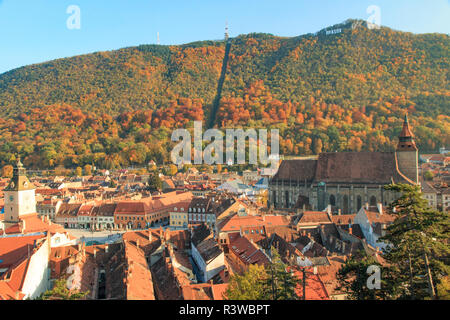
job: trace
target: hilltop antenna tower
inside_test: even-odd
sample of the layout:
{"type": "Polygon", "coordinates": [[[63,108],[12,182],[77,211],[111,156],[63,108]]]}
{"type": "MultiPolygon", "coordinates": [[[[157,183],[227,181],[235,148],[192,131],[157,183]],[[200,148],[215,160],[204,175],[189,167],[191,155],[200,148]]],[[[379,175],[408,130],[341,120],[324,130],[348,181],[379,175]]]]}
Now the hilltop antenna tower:
{"type": "Polygon", "coordinates": [[[158,31],[157,34],[157,45],[160,45],[160,36],[158,31]]]}
{"type": "Polygon", "coordinates": [[[226,21],[225,32],[225,41],[227,42],[229,39],[229,32],[228,21],[226,21]]]}

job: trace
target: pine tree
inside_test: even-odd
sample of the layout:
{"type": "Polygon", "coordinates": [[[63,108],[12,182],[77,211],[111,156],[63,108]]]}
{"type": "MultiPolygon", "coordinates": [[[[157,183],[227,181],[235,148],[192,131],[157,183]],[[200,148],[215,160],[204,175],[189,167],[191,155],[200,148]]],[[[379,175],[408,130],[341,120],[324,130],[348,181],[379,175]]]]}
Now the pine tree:
{"type": "Polygon", "coordinates": [[[449,262],[450,250],[448,246],[449,236],[449,225],[450,221],[448,213],[430,209],[420,190],[420,187],[403,184],[385,186],[386,190],[396,191],[403,194],[389,206],[392,213],[398,217],[392,224],[388,226],[386,234],[381,240],[390,244],[385,251],[384,257],[390,267],[392,276],[389,280],[392,287],[398,289],[398,299],[437,299],[436,285],[440,283],[442,278],[450,274],[449,262]]]}
{"type": "Polygon", "coordinates": [[[389,287],[389,268],[381,266],[373,257],[369,256],[362,252],[362,253],[351,257],[341,266],[337,274],[337,279],[339,283],[336,289],[342,291],[347,294],[347,298],[351,300],[383,300],[390,299],[393,289],[389,287]],[[379,266],[381,273],[381,278],[380,289],[372,289],[368,287],[367,283],[370,276],[367,271],[368,271],[370,266],[379,266]]]}
{"type": "Polygon", "coordinates": [[[291,271],[291,267],[283,262],[277,250],[273,246],[270,253],[271,257],[271,263],[267,269],[267,278],[265,286],[265,294],[268,300],[297,300],[298,296],[296,292],[297,287],[301,284],[301,280],[296,277],[291,271]]]}

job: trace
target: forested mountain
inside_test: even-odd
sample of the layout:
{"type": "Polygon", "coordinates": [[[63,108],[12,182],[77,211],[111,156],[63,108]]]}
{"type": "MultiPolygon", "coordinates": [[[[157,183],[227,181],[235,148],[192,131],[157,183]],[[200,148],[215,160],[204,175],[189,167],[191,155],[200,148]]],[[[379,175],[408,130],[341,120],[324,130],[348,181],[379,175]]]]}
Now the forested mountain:
{"type": "MultiPolygon", "coordinates": [[[[421,151],[433,151],[443,145],[450,146],[450,99],[449,76],[450,42],[448,35],[440,34],[419,35],[392,30],[388,28],[369,29],[363,21],[349,20],[319,32],[292,38],[278,37],[268,34],[249,34],[230,39],[231,46],[220,103],[213,120],[217,128],[231,127],[280,128],[281,152],[286,155],[307,155],[327,151],[360,150],[393,150],[406,109],[421,151]]],[[[69,167],[93,163],[100,167],[115,167],[146,163],[152,159],[161,162],[168,159],[171,150],[170,135],[175,127],[192,127],[192,120],[206,120],[210,117],[225,54],[225,41],[204,41],[178,46],[145,45],[108,52],[100,52],[23,67],[0,75],[0,164],[9,163],[19,152],[27,166],[50,167],[61,165],[69,167]]]]}

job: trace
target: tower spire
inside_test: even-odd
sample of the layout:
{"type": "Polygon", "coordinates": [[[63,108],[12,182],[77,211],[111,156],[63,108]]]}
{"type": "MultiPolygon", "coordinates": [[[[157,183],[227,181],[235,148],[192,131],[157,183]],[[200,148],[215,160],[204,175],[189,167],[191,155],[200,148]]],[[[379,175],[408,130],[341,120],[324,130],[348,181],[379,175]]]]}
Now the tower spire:
{"type": "Polygon", "coordinates": [[[414,140],[414,136],[410,128],[408,116],[406,111],[404,118],[404,120],[402,130],[399,136],[399,141],[397,150],[403,150],[403,151],[407,150],[411,151],[413,150],[417,150],[417,148],[414,140]]]}
{"type": "Polygon", "coordinates": [[[23,164],[22,164],[20,155],[19,154],[17,158],[17,162],[16,164],[17,168],[22,168],[23,166],[23,164]]]}

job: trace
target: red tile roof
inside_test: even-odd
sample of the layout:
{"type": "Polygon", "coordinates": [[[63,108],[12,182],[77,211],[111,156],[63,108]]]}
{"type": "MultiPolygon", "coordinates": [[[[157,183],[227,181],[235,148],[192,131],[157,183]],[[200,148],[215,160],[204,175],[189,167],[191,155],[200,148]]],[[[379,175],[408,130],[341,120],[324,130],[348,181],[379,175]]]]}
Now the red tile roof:
{"type": "MultiPolygon", "coordinates": [[[[33,233],[40,232],[50,232],[51,234],[58,233],[62,233],[67,232],[61,225],[49,222],[48,220],[43,221],[42,219],[38,217],[36,213],[32,214],[26,215],[20,217],[20,222],[9,227],[5,229],[5,234],[33,233]]],[[[0,231],[0,235],[4,232],[0,231]]]]}
{"type": "MultiPolygon", "coordinates": [[[[305,285],[306,300],[330,300],[330,298],[326,288],[319,275],[320,274],[314,274],[313,268],[308,268],[306,271],[306,287],[305,285]]],[[[303,288],[300,284],[295,291],[299,297],[303,297],[303,288]]],[[[294,273],[299,279],[303,279],[303,275],[300,270],[296,270],[294,273]]]]}
{"type": "Polygon", "coordinates": [[[127,300],[155,300],[152,277],[146,260],[144,251],[138,248],[134,245],[128,242],[125,242],[125,256],[127,260],[128,268],[126,275],[126,284],[127,300]]]}
{"type": "Polygon", "coordinates": [[[285,226],[289,225],[289,220],[284,216],[272,216],[268,215],[262,216],[243,216],[235,215],[226,222],[221,229],[221,232],[228,232],[239,231],[241,227],[260,226],[280,226],[285,225],[285,226]]]}
{"type": "Polygon", "coordinates": [[[28,254],[32,254],[34,250],[33,248],[37,240],[45,238],[45,236],[40,235],[38,236],[25,236],[0,238],[0,269],[7,269],[0,277],[0,300],[22,299],[25,295],[20,292],[25,278],[28,266],[28,254]]]}

